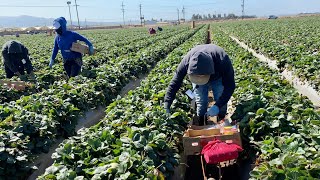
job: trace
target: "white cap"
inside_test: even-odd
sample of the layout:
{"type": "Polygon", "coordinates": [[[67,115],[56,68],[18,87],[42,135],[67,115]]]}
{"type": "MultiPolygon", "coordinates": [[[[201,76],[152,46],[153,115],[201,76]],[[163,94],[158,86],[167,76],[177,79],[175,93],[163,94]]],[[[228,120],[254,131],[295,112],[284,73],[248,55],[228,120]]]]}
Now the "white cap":
{"type": "Polygon", "coordinates": [[[197,75],[189,74],[188,76],[191,82],[197,85],[202,85],[207,84],[210,78],[210,75],[197,75]]]}
{"type": "Polygon", "coordinates": [[[58,21],[54,21],[53,24],[54,29],[59,29],[61,26],[59,22],[58,21]]]}

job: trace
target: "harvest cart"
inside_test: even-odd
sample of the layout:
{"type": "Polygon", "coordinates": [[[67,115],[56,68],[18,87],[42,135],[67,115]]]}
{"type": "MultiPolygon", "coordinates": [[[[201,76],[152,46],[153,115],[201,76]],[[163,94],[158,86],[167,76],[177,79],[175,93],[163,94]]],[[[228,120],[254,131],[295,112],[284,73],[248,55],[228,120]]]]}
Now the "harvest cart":
{"type": "MultiPolygon", "coordinates": [[[[222,134],[220,133],[220,129],[214,128],[210,128],[210,125],[204,126],[198,126],[190,125],[188,129],[184,134],[183,138],[184,154],[186,156],[200,156],[201,162],[202,173],[204,178],[206,179],[206,174],[205,170],[207,165],[203,159],[201,152],[203,148],[208,142],[216,140],[220,140],[221,142],[225,142],[229,144],[233,143],[242,147],[242,144],[239,130],[237,127],[237,132],[234,132],[226,134],[222,134]]],[[[231,159],[231,160],[220,162],[214,165],[219,168],[219,177],[221,180],[222,176],[221,169],[235,164],[236,163],[236,159],[231,159]]]]}

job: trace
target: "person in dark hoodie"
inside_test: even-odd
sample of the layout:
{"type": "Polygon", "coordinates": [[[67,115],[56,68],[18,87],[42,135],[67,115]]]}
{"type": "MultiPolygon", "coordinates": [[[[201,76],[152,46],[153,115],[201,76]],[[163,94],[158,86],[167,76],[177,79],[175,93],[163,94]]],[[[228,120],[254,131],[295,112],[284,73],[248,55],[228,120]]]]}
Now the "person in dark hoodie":
{"type": "Polygon", "coordinates": [[[184,78],[187,75],[192,83],[194,91],[196,104],[197,104],[197,115],[199,118],[199,125],[204,125],[204,121],[206,120],[205,115],[212,116],[212,117],[217,116],[220,120],[224,118],[227,112],[227,103],[231,97],[235,89],[234,70],[231,61],[225,51],[219,46],[212,44],[207,44],[205,45],[199,45],[190,50],[180,63],[172,80],[169,85],[166,93],[164,107],[169,114],[170,112],[170,107],[175,97],[177,92],[181,86],[184,78]],[[208,100],[208,93],[209,87],[212,87],[215,103],[207,112],[208,100]]]}
{"type": "Polygon", "coordinates": [[[82,54],[77,52],[72,51],[70,50],[74,42],[81,41],[85,42],[89,47],[89,53],[91,56],[94,52],[94,49],[92,44],[88,39],[81,35],[76,32],[70,31],[67,30],[67,22],[65,18],[61,17],[54,20],[53,25],[57,34],[54,41],[54,46],[52,54],[49,65],[51,69],[53,65],[59,49],[61,50],[61,52],[63,59],[64,68],[69,78],[70,77],[74,77],[78,75],[79,75],[83,63],[82,60],[82,54]]]}
{"type": "Polygon", "coordinates": [[[28,50],[22,43],[17,41],[12,40],[7,42],[3,45],[2,52],[4,66],[6,74],[6,78],[11,78],[15,75],[19,76],[21,80],[24,80],[23,75],[25,75],[25,69],[29,75],[30,75],[33,80],[34,78],[33,67],[31,62],[29,58],[29,54],[28,50]]]}

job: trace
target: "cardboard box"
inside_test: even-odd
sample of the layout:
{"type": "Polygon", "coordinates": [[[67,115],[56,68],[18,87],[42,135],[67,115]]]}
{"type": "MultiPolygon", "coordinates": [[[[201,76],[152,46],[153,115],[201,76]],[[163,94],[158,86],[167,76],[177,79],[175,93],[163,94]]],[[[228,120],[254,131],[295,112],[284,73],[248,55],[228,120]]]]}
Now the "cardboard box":
{"type": "Polygon", "coordinates": [[[25,90],[26,84],[25,82],[21,81],[14,81],[0,80],[0,84],[3,86],[10,88],[13,88],[20,91],[25,90]]]}
{"type": "MultiPolygon", "coordinates": [[[[220,129],[214,129],[216,130],[207,129],[209,130],[202,129],[196,130],[188,129],[184,134],[183,138],[184,154],[187,155],[195,155],[200,154],[203,148],[207,143],[216,139],[228,143],[233,143],[238,145],[242,147],[240,132],[237,132],[231,135],[221,135],[220,133],[220,129]],[[195,135],[200,133],[204,133],[202,135],[194,136],[195,135]],[[190,134],[191,131],[191,136],[190,134]]],[[[202,127],[205,128],[205,126],[202,127]]]]}
{"type": "MultiPolygon", "coordinates": [[[[78,52],[84,54],[89,54],[89,47],[85,45],[80,44],[80,43],[75,42],[72,44],[71,51],[73,51],[78,52]]],[[[95,54],[95,51],[94,52],[95,54]]]]}
{"type": "Polygon", "coordinates": [[[216,135],[220,134],[220,129],[210,128],[213,127],[209,125],[205,126],[199,126],[191,125],[187,131],[189,136],[189,137],[206,136],[216,135]]]}

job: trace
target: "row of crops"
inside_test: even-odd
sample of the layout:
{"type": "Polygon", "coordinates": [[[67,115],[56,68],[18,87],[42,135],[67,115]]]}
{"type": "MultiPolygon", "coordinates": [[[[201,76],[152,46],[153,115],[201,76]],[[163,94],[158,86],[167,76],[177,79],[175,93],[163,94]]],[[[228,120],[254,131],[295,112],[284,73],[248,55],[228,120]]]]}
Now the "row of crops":
{"type": "MultiPolygon", "coordinates": [[[[39,179],[161,179],[170,178],[175,168],[180,162],[179,154],[183,151],[181,137],[191,116],[190,101],[184,92],[192,87],[186,78],[174,102],[171,115],[166,114],[163,108],[163,100],[167,86],[183,56],[195,45],[207,42],[207,25],[192,29],[182,26],[176,27],[166,27],[164,31],[152,36],[148,35],[144,29],[117,30],[107,31],[103,30],[83,32],[93,43],[98,51],[96,55],[84,58],[84,65],[81,76],[67,80],[59,56],[53,69],[48,69],[48,62],[54,37],[34,36],[23,36],[17,39],[29,47],[38,80],[24,92],[20,92],[0,87],[0,179],[22,179],[30,175],[34,168],[29,166],[40,153],[47,153],[57,138],[68,138],[61,143],[52,156],[54,162],[39,179]],[[95,126],[75,132],[75,127],[79,119],[89,110],[101,106],[106,107],[106,116],[95,126]],[[137,89],[130,91],[123,99],[118,96],[122,88],[131,81],[148,72],[153,69],[137,89]]],[[[319,63],[318,59],[319,43],[315,38],[320,32],[315,27],[317,23],[312,23],[317,17],[272,21],[232,22],[216,23],[211,25],[212,39],[214,43],[224,48],[231,58],[235,71],[237,88],[233,95],[233,105],[237,108],[231,119],[237,120],[240,124],[245,151],[256,157],[254,152],[258,152],[256,166],[250,173],[252,179],[320,179],[320,112],[315,110],[311,102],[305,97],[300,96],[296,90],[274,70],[269,69],[267,65],[261,62],[231,39],[228,35],[234,35],[260,52],[278,61],[279,66],[283,65],[292,70],[301,78],[310,81],[315,88],[319,87],[319,63]]],[[[0,78],[4,77],[3,68],[0,67],[0,78]]],[[[0,38],[0,43],[4,43],[9,37],[0,38]]]]}
{"type": "MultiPolygon", "coordinates": [[[[320,126],[320,113],[313,109],[312,103],[304,97],[300,96],[298,93],[287,81],[280,78],[279,72],[269,69],[267,65],[242,48],[230,38],[228,34],[224,33],[225,28],[215,24],[213,26],[213,41],[225,49],[232,59],[235,70],[237,87],[233,96],[234,98],[233,104],[237,107],[232,119],[239,121],[242,133],[242,138],[244,142],[254,144],[251,148],[255,148],[259,153],[256,166],[250,174],[253,179],[320,179],[320,126]]],[[[249,145],[244,145],[249,150],[249,145]]]]}
{"type": "MultiPolygon", "coordinates": [[[[124,69],[132,64],[132,62],[126,60],[133,58],[136,60],[142,56],[146,56],[155,51],[154,47],[158,46],[175,35],[188,30],[185,28],[171,28],[164,33],[151,37],[146,37],[146,35],[142,35],[139,38],[139,34],[130,32],[132,35],[128,37],[125,31],[121,33],[121,30],[117,37],[112,33],[105,35],[108,38],[100,38],[101,34],[99,33],[92,38],[97,48],[97,53],[93,56],[84,58],[85,63],[82,72],[82,76],[89,78],[89,80],[94,81],[101,76],[105,76],[110,74],[115,71],[121,72],[124,69]],[[119,42],[115,43],[111,40],[119,40],[119,42]],[[114,44],[105,43],[109,41],[114,44]]],[[[37,47],[31,48],[30,52],[34,51],[34,54],[31,53],[34,65],[36,69],[35,73],[37,76],[37,83],[27,88],[27,90],[22,92],[18,92],[14,90],[8,90],[5,88],[1,88],[1,94],[0,103],[9,102],[20,98],[20,96],[25,95],[33,94],[37,92],[40,92],[44,89],[48,89],[56,82],[62,81],[66,79],[61,61],[61,58],[57,60],[61,64],[56,64],[53,70],[48,69],[48,59],[50,55],[52,45],[51,38],[50,38],[44,43],[46,48],[37,47]]],[[[33,41],[36,45],[39,39],[39,42],[43,37],[35,36],[35,41],[26,35],[24,40],[22,37],[22,42],[29,40],[29,43],[33,41]]],[[[143,72],[137,70],[135,75],[134,72],[130,72],[133,76],[143,72]]],[[[2,76],[4,76],[4,72],[2,72],[2,76]]],[[[97,32],[91,32],[95,34],[97,32]]],[[[166,48],[164,52],[166,54],[166,48]]],[[[139,30],[143,32],[142,29],[139,30]]],[[[32,47],[31,45],[27,47],[32,47]]]]}
{"type": "Polygon", "coordinates": [[[301,80],[306,80],[311,84],[313,88],[320,92],[320,60],[320,43],[319,39],[320,35],[319,22],[320,16],[316,16],[314,17],[306,17],[287,19],[281,19],[274,21],[267,20],[238,22],[221,23],[219,24],[227,33],[236,37],[257,51],[277,61],[280,68],[286,68],[293,71],[301,80]]]}
{"type": "MultiPolygon", "coordinates": [[[[105,45],[98,46],[96,42],[96,48],[101,50],[94,57],[89,57],[84,60],[85,66],[82,76],[67,81],[62,79],[54,79],[49,86],[37,90],[37,92],[31,92],[26,96],[18,96],[16,100],[13,99],[0,103],[0,176],[7,176],[13,179],[24,177],[30,173],[34,167],[29,167],[30,162],[41,152],[48,152],[57,137],[68,137],[75,134],[75,126],[78,120],[87,110],[95,108],[99,106],[105,106],[112,102],[119,94],[122,88],[132,79],[136,78],[140,75],[148,72],[157,62],[166,57],[169,53],[187,40],[200,30],[206,29],[202,26],[196,29],[191,29],[184,27],[172,28],[168,28],[167,32],[146,38],[143,34],[139,39],[137,36],[139,32],[133,33],[131,38],[127,38],[125,44],[117,41],[113,41],[116,45],[104,49],[105,45]],[[90,77],[85,75],[90,74],[90,77]]],[[[62,67],[57,65],[53,71],[45,68],[47,62],[44,60],[35,66],[44,67],[44,70],[35,71],[37,75],[41,76],[40,71],[47,71],[48,75],[61,77],[62,67]]],[[[109,37],[110,39],[115,38],[124,38],[128,35],[121,34],[117,37],[109,37]]],[[[39,80],[37,86],[43,86],[39,80]]]]}
{"type": "Polygon", "coordinates": [[[194,46],[206,42],[207,32],[207,28],[203,28],[192,37],[169,54],[166,59],[159,61],[155,68],[151,72],[139,88],[129,92],[127,96],[121,99],[118,99],[107,107],[105,118],[97,125],[79,132],[77,136],[70,138],[62,143],[53,155],[55,162],[40,179],[143,179],[148,178],[153,179],[169,177],[173,173],[174,169],[179,163],[181,148],[181,143],[179,138],[185,129],[189,119],[187,113],[189,110],[188,99],[182,92],[178,96],[178,108],[176,105],[176,112],[169,117],[162,108],[165,91],[172,76],[183,55],[194,46]]]}

